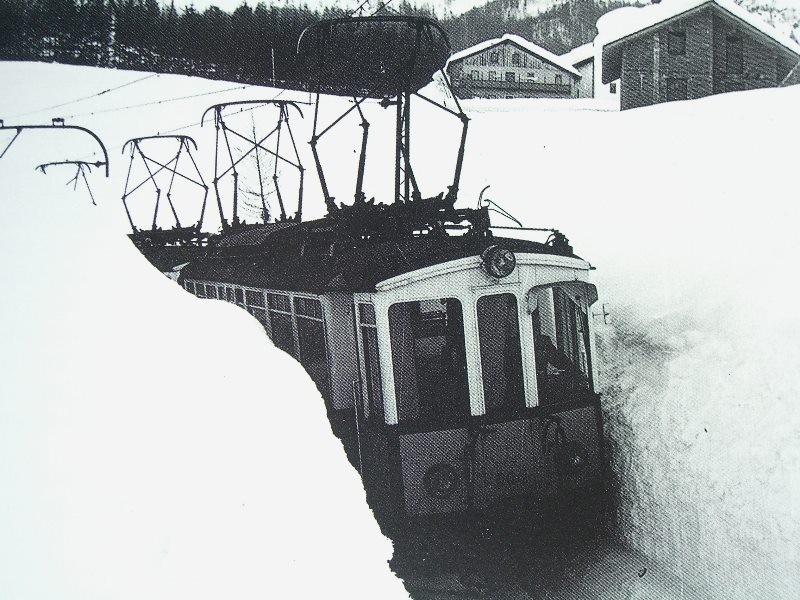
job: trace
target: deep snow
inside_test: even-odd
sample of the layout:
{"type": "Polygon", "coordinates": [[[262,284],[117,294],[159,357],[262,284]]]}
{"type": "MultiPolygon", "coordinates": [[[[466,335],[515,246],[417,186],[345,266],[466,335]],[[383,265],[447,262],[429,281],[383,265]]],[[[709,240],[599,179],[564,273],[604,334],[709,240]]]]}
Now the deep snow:
{"type": "MultiPolygon", "coordinates": [[[[291,589],[291,581],[314,585],[319,561],[345,579],[388,586],[381,596],[400,591],[383,566],[390,549],[372,524],[355,477],[326,428],[321,402],[297,365],[273,349],[250,318],[227,306],[193,300],[149,268],[123,238],[127,226],[119,201],[127,165],[119,154],[123,140],[197,122],[206,105],[226,99],[271,97],[279,91],[257,88],[68,120],[95,128],[111,149],[112,179],[91,178],[101,207],[91,209],[87,196],[61,188],[62,176],[33,174],[36,162],[64,159],[67,149],[50,138],[21,138],[0,163],[4,236],[3,384],[3,481],[7,481],[3,528],[16,543],[2,545],[0,587],[30,598],[48,589],[71,590],[78,596],[131,586],[130,598],[149,584],[150,596],[178,589],[211,596],[232,580],[249,591],[291,589]],[[331,511],[319,514],[320,535],[299,522],[295,498],[331,501],[331,511]],[[337,553],[335,532],[357,526],[364,541],[337,553]],[[294,462],[283,449],[297,431],[314,443],[294,462]],[[280,550],[298,531],[297,554],[309,560],[289,576],[292,549],[280,550]],[[276,402],[277,389],[292,390],[293,403],[276,402]],[[246,515],[233,510],[241,495],[248,495],[246,515]],[[274,527],[278,547],[264,544],[265,532],[274,527]],[[299,486],[304,491],[287,497],[278,491],[299,486]],[[56,572],[52,578],[33,577],[34,572],[56,572]],[[211,568],[225,555],[231,562],[211,568]]],[[[585,101],[471,101],[464,104],[471,119],[460,201],[473,206],[481,189],[529,226],[554,226],[568,234],[578,253],[596,265],[600,294],[613,316],[602,332],[605,409],[620,537],[712,598],[795,598],[800,587],[800,468],[800,413],[794,401],[800,386],[794,267],[798,254],[796,165],[800,87],[733,94],[618,113],[592,109],[585,101]]],[[[132,81],[142,74],[53,65],[4,63],[0,118],[15,124],[14,115],[132,81]]],[[[419,107],[412,142],[424,194],[439,192],[449,181],[459,126],[457,120],[419,107]]],[[[162,75],[90,101],[29,117],[27,122],[232,87],[229,83],[162,75]]],[[[331,181],[337,200],[349,201],[360,131],[355,119],[322,147],[323,159],[339,166],[331,181]]],[[[372,105],[367,190],[382,199],[386,171],[376,167],[391,154],[379,142],[388,118],[372,105]]],[[[209,174],[214,130],[194,127],[179,131],[195,136],[201,147],[201,168],[209,174]]],[[[309,176],[308,213],[321,212],[318,187],[309,176]]],[[[299,139],[309,138],[308,119],[299,139]]]]}

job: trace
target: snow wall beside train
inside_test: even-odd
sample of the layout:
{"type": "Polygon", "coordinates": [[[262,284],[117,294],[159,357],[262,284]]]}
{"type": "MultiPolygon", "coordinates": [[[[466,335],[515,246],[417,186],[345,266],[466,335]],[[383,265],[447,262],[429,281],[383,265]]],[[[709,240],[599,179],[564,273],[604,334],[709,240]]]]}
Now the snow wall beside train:
{"type": "MultiPolygon", "coordinates": [[[[119,198],[125,172],[119,152],[123,139],[147,131],[145,119],[117,119],[98,130],[111,150],[112,177],[107,181],[96,171],[89,175],[99,204],[93,208],[83,184],[75,191],[63,185],[75,171],[55,167],[44,176],[33,169],[41,161],[89,156],[95,146],[85,137],[63,132],[24,132],[0,162],[0,279],[4,288],[0,306],[0,594],[5,599],[116,600],[374,598],[407,599],[407,593],[387,565],[393,546],[381,533],[367,505],[360,479],[332,434],[318,391],[297,362],[274,347],[251,316],[231,304],[195,299],[149,265],[125,236],[127,227],[119,198]]],[[[10,117],[34,107],[75,99],[143,75],[61,65],[0,64],[8,88],[0,100],[0,114],[10,117]],[[36,94],[42,80],[24,74],[38,70],[53,87],[36,94]]],[[[150,94],[185,96],[188,78],[168,77],[150,94]]]]}
{"type": "Polygon", "coordinates": [[[618,113],[603,113],[521,101],[473,103],[472,143],[482,148],[469,156],[465,170],[472,181],[478,164],[492,176],[491,196],[527,224],[558,226],[568,234],[578,252],[596,265],[600,300],[610,312],[609,326],[596,317],[603,374],[603,403],[611,466],[615,532],[627,545],[636,548],[678,575],[705,598],[795,598],[800,590],[800,413],[800,316],[797,311],[798,211],[798,162],[800,87],[709,98],[618,113]]]}

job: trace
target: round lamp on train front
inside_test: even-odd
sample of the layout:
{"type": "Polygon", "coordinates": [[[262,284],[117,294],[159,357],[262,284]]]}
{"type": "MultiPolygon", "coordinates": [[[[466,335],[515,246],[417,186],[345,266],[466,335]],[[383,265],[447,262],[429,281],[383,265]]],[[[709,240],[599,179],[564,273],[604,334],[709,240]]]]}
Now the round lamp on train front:
{"type": "Polygon", "coordinates": [[[491,276],[499,279],[506,277],[512,273],[516,265],[516,257],[512,251],[496,244],[485,249],[481,256],[485,271],[491,276]]]}

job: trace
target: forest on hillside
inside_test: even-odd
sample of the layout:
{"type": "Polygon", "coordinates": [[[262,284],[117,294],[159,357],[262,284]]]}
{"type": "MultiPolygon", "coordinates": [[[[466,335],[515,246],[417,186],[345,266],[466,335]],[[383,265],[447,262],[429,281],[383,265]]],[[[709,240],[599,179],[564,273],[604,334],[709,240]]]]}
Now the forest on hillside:
{"type": "MultiPolygon", "coordinates": [[[[345,16],[345,11],[334,9],[318,10],[266,1],[251,5],[244,2],[230,13],[213,6],[200,12],[192,6],[179,10],[173,4],[161,4],[156,0],[0,0],[0,60],[33,60],[167,73],[186,74],[253,84],[275,84],[282,87],[303,87],[296,51],[297,38],[306,26],[323,18],[345,16]]],[[[634,0],[566,0],[538,14],[519,9],[518,0],[491,0],[460,15],[447,17],[441,21],[455,51],[506,33],[518,34],[558,54],[592,40],[596,34],[595,25],[599,16],[634,0]]],[[[403,14],[427,14],[425,9],[414,9],[406,0],[392,2],[386,10],[403,14]]]]}

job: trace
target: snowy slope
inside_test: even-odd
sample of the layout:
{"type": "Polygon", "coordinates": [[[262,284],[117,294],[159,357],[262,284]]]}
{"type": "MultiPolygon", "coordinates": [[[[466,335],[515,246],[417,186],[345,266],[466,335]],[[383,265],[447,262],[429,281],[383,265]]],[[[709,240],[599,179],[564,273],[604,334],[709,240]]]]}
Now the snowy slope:
{"type": "MultiPolygon", "coordinates": [[[[276,496],[250,482],[285,439],[284,423],[311,418],[314,444],[298,464],[280,462],[276,487],[301,486],[290,498],[310,498],[320,453],[333,457],[326,491],[337,511],[350,502],[357,514],[338,524],[329,511],[320,515],[319,556],[345,579],[361,561],[365,587],[382,574],[388,548],[369,522],[353,473],[325,428],[321,402],[298,366],[274,350],[254,323],[231,307],[193,300],[152,271],[123,239],[126,225],[118,200],[125,176],[120,147],[124,139],[197,122],[205,105],[233,97],[266,98],[277,90],[247,89],[112,112],[100,110],[225,89],[234,84],[165,75],[55,111],[96,129],[112,149],[112,179],[93,179],[101,207],[92,210],[85,195],[61,188],[62,177],[34,174],[31,167],[41,159],[64,159],[67,146],[22,139],[1,163],[3,220],[4,281],[9,282],[3,312],[4,344],[3,412],[3,479],[18,482],[1,518],[17,543],[2,548],[0,589],[14,584],[22,597],[46,596],[44,588],[103,592],[130,581],[134,568],[143,570],[131,596],[148,582],[163,590],[213,588],[236,568],[243,587],[271,590],[295,576],[282,570],[290,556],[274,556],[272,547],[258,546],[261,532],[276,526],[275,539],[305,529],[292,517],[275,522],[263,508],[276,496]],[[340,525],[358,527],[365,544],[355,554],[330,552],[340,525]],[[48,581],[20,576],[33,564],[46,573],[66,548],[77,562],[48,581]],[[251,561],[234,566],[250,543],[277,572],[268,583],[251,561]],[[252,485],[247,516],[234,512],[232,495],[252,485]],[[209,524],[236,523],[233,531],[192,530],[201,514],[209,524]],[[299,401],[284,406],[267,395],[296,387],[299,401]],[[209,567],[224,545],[232,555],[218,573],[209,567]],[[66,531],[52,528],[65,510],[75,515],[66,531]],[[120,565],[117,538],[133,548],[120,565]],[[183,577],[190,566],[203,576],[190,582],[183,577]],[[92,579],[92,561],[99,561],[103,577],[92,579]],[[242,528],[252,518],[257,524],[253,537],[242,528]],[[217,479],[224,493],[206,494],[217,479]],[[96,532],[85,541],[78,534],[86,528],[96,532]],[[236,345],[236,352],[204,352],[236,345]],[[167,492],[153,497],[154,481],[167,492]],[[98,531],[98,513],[109,531],[98,531]],[[271,411],[282,410],[279,428],[271,411]]],[[[796,157],[800,87],[733,94],[618,113],[593,110],[586,102],[519,100],[466,102],[471,121],[460,203],[474,206],[481,188],[490,183],[489,196],[528,225],[559,227],[596,267],[601,298],[612,314],[611,325],[603,328],[604,397],[620,537],[713,598],[795,598],[799,583],[800,412],[797,408],[800,318],[794,310],[797,212],[796,157]]],[[[129,82],[143,74],[52,65],[0,63],[8,91],[0,99],[0,116],[11,124],[15,115],[129,82]]],[[[460,125],[453,117],[437,120],[420,105],[412,141],[417,174],[425,194],[439,192],[448,184],[460,125]]],[[[324,159],[338,161],[330,183],[337,199],[349,201],[360,131],[354,119],[350,129],[321,144],[324,159]]],[[[391,144],[380,143],[391,118],[372,104],[367,190],[381,199],[389,180],[379,164],[391,156],[391,144]]],[[[210,169],[213,129],[192,126],[181,131],[196,136],[205,173],[210,169]]],[[[308,183],[308,212],[321,211],[318,186],[308,183]]],[[[297,515],[281,501],[280,514],[297,515]]],[[[308,122],[297,137],[308,140],[308,122]]]]}
{"type": "MultiPolygon", "coordinates": [[[[60,145],[57,136],[21,137],[0,162],[0,278],[6,291],[0,304],[0,598],[14,600],[57,598],[68,600],[123,599],[407,598],[404,588],[387,567],[392,544],[381,535],[366,503],[360,482],[330,430],[319,394],[296,361],[274,348],[251,316],[228,304],[196,300],[151,268],[124,236],[125,221],[119,200],[124,173],[118,143],[141,132],[143,113],[170,123],[200,117],[196,106],[187,112],[168,105],[82,120],[103,135],[111,150],[113,179],[106,183],[93,176],[99,207],[92,207],[84,192],[65,189],[66,172],[43,176],[32,169],[37,160],[63,158],[68,149],[89,152],[79,137],[60,145]]],[[[1,64],[0,73],[7,85],[0,99],[0,113],[6,117],[105,89],[142,74],[42,65],[1,64]]],[[[205,86],[180,77],[160,80],[155,88],[129,88],[123,98],[105,95],[106,108],[120,100],[129,103],[154,91],[189,92],[205,86]]]]}

